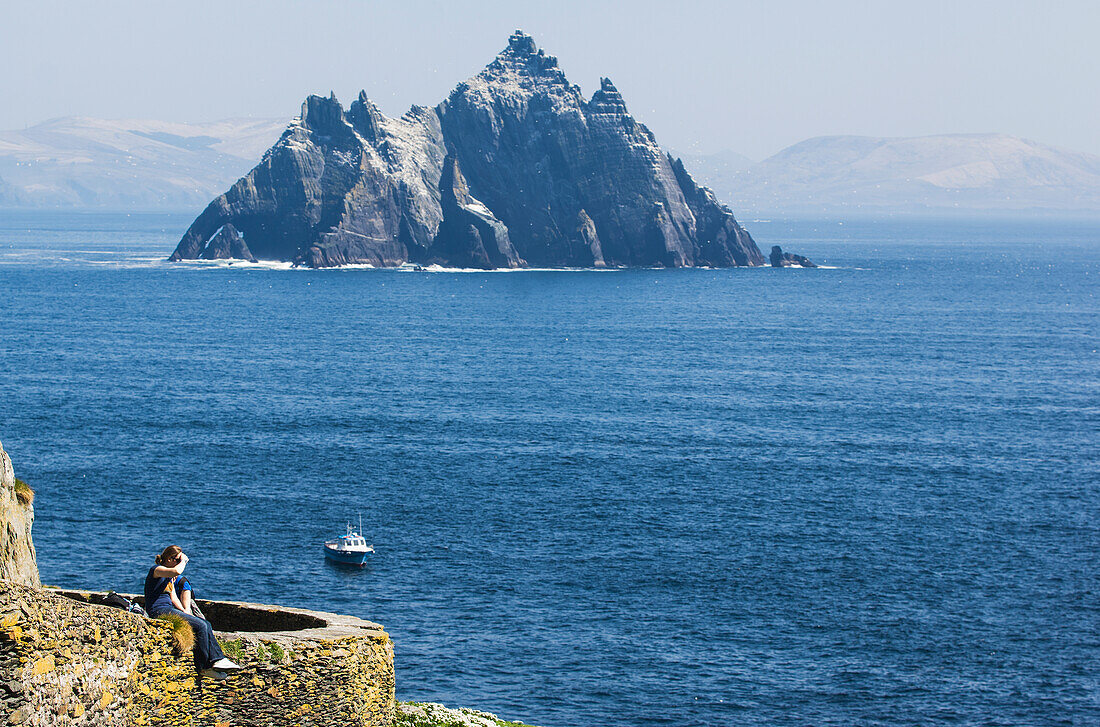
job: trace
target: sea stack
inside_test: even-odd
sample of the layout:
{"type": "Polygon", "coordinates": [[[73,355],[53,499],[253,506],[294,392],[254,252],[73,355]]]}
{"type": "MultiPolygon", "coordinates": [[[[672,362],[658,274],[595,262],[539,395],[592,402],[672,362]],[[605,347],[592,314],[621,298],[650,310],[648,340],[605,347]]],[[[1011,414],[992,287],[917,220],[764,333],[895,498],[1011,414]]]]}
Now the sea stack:
{"type": "Polygon", "coordinates": [[[790,267],[794,266],[810,268],[819,267],[806,257],[801,255],[790,253],[784,253],[779,245],[772,247],[769,256],[771,267],[790,267]]]}
{"type": "Polygon", "coordinates": [[[565,76],[554,57],[545,54],[528,34],[516,30],[503,51],[475,77],[458,85],[446,100],[432,108],[415,106],[398,120],[384,116],[363,93],[346,110],[333,95],[307,97],[297,118],[249,174],[209,204],[183,236],[170,260],[246,256],[324,268],[352,263],[392,266],[408,263],[480,268],[523,267],[705,266],[722,267],[763,265],[766,261],[754,241],[710,190],[697,185],[681,162],[662,151],[651,132],[629,114],[622,95],[607,78],[589,100],[565,76]]]}

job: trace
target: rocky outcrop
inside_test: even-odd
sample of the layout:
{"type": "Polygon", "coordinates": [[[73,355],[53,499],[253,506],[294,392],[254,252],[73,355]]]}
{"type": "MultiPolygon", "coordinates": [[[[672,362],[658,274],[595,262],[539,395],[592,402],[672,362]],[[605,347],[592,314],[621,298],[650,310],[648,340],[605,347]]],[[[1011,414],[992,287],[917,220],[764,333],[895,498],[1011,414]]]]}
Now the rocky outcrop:
{"type": "Polygon", "coordinates": [[[38,586],[40,582],[31,532],[34,518],[33,493],[26,483],[16,479],[10,458],[0,443],[0,529],[0,578],[24,585],[38,586]]]}
{"type": "Polygon", "coordinates": [[[810,268],[819,267],[806,257],[801,255],[790,253],[784,253],[779,245],[772,246],[769,258],[772,267],[789,267],[796,266],[810,268]]]}
{"type": "Polygon", "coordinates": [[[200,255],[202,259],[212,260],[221,259],[239,259],[255,262],[256,258],[251,253],[241,235],[231,223],[227,223],[213,236],[200,255]]]}
{"type": "Polygon", "coordinates": [[[538,49],[531,37],[517,30],[506,47],[479,75],[458,85],[446,101],[433,108],[414,107],[398,120],[386,117],[362,94],[346,111],[334,97],[309,96],[300,115],[251,172],[208,205],[183,236],[171,260],[219,257],[233,240],[225,230],[235,231],[242,247],[257,258],[290,261],[319,268],[357,262],[389,267],[408,262],[486,268],[534,266],[733,266],[765,264],[753,239],[709,190],[697,186],[682,164],[662,152],[651,132],[630,115],[620,93],[608,78],[589,100],[565,77],[555,58],[538,49]]]}
{"type": "Polygon", "coordinates": [[[521,723],[503,719],[494,714],[467,708],[449,708],[441,704],[435,703],[401,702],[397,704],[394,721],[392,727],[531,727],[521,723]]]}
{"type": "Polygon", "coordinates": [[[521,267],[526,263],[516,251],[509,238],[508,228],[482,203],[470,195],[468,186],[454,157],[449,155],[445,161],[440,187],[443,217],[428,257],[428,262],[484,269],[521,267]]]}

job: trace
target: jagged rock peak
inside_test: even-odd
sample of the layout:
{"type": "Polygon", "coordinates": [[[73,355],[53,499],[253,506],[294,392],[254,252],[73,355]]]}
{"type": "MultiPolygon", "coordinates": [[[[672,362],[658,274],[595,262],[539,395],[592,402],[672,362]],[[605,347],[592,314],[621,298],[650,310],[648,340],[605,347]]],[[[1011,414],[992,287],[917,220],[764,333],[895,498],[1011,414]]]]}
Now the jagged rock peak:
{"type": "Polygon", "coordinates": [[[538,48],[533,38],[522,31],[517,29],[510,37],[508,44],[496,57],[473,81],[494,81],[514,76],[524,79],[534,79],[568,85],[565,75],[558,66],[557,57],[545,54],[543,50],[538,48]]]}
{"type": "Polygon", "coordinates": [[[344,110],[333,91],[328,98],[318,95],[311,95],[302,103],[300,122],[303,127],[319,130],[328,129],[344,123],[344,110]]]}
{"type": "Polygon", "coordinates": [[[806,257],[802,255],[787,252],[783,252],[780,246],[776,245],[771,248],[769,259],[772,267],[790,267],[797,266],[807,268],[816,268],[818,266],[806,257]]]}
{"type": "Polygon", "coordinates": [[[360,91],[357,100],[348,108],[347,118],[358,133],[371,143],[377,142],[380,134],[381,128],[385,118],[381,112],[368,98],[365,91],[360,91]]]}
{"type": "Polygon", "coordinates": [[[199,256],[202,259],[214,260],[225,259],[238,259],[256,262],[256,258],[252,254],[239,231],[231,223],[227,223],[213,237],[199,256]]]}
{"type": "Polygon", "coordinates": [[[593,94],[592,98],[589,104],[590,110],[599,113],[617,113],[624,114],[628,113],[625,103],[620,93],[609,78],[601,78],[601,88],[593,94]]]}
{"type": "Polygon", "coordinates": [[[534,54],[538,52],[537,45],[532,37],[520,29],[516,29],[508,39],[508,44],[507,51],[518,55],[523,54],[534,54]]]}

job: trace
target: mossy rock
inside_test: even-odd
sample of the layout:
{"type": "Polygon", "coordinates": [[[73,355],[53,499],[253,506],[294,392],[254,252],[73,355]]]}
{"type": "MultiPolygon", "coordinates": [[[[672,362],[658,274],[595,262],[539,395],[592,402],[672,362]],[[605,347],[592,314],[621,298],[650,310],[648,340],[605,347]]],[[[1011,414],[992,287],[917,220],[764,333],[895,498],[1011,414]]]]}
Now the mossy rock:
{"type": "Polygon", "coordinates": [[[523,723],[504,720],[490,713],[464,708],[451,709],[436,703],[397,702],[393,727],[532,727],[523,723]]]}
{"type": "Polygon", "coordinates": [[[14,479],[14,491],[17,498],[21,504],[26,505],[32,504],[34,499],[34,491],[26,482],[18,478],[14,479]]]}

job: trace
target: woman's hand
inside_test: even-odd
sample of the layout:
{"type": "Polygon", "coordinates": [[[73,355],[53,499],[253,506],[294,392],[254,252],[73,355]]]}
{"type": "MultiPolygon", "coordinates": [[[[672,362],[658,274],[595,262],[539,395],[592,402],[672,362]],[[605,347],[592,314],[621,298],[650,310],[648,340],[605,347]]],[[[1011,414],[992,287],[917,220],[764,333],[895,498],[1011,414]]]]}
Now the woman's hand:
{"type": "Polygon", "coordinates": [[[189,560],[188,556],[181,552],[179,558],[174,566],[157,565],[154,570],[154,575],[159,578],[172,578],[177,577],[182,574],[189,560]]]}

